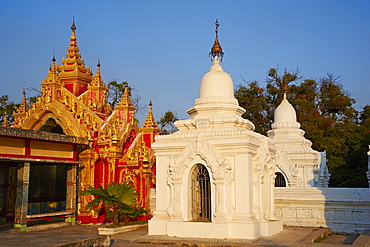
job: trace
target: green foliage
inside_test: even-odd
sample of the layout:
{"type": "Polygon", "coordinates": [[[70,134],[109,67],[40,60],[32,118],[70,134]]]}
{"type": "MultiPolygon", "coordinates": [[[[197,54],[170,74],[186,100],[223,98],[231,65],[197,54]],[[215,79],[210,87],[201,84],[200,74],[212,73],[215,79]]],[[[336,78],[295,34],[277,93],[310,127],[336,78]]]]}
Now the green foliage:
{"type": "Polygon", "coordinates": [[[174,133],[177,129],[175,125],[174,126],[174,122],[178,120],[178,118],[176,115],[176,113],[170,110],[167,110],[162,117],[158,122],[159,126],[161,130],[160,134],[162,135],[174,133]]]}
{"type": "Polygon", "coordinates": [[[9,100],[9,96],[7,95],[4,95],[0,96],[0,126],[2,126],[4,119],[5,114],[6,114],[8,123],[10,124],[13,123],[14,119],[12,115],[15,110],[19,107],[19,104],[14,103],[14,102],[9,100]]]}
{"type": "Polygon", "coordinates": [[[106,214],[106,218],[112,221],[114,224],[118,224],[123,219],[126,223],[130,217],[138,217],[147,212],[142,208],[136,206],[136,200],[137,196],[135,187],[126,182],[122,184],[118,184],[113,182],[112,184],[107,184],[104,189],[101,185],[97,188],[90,186],[85,191],[81,191],[81,196],[90,196],[92,195],[96,197],[87,205],[87,210],[91,210],[96,207],[105,207],[106,214]]]}
{"type": "MultiPolygon", "coordinates": [[[[121,83],[115,80],[108,82],[108,86],[107,99],[110,104],[111,108],[114,109],[115,105],[118,104],[124,92],[126,85],[128,85],[128,83],[126,82],[121,82],[121,83]]],[[[130,86],[128,91],[130,96],[131,96],[131,90],[130,86]]]]}
{"type": "Polygon", "coordinates": [[[320,243],[329,238],[330,235],[327,235],[325,232],[323,235],[318,237],[318,238],[313,241],[316,243],[320,243]]]}
{"type": "Polygon", "coordinates": [[[144,107],[140,105],[140,96],[134,94],[135,90],[135,88],[128,86],[128,82],[127,81],[121,82],[116,81],[118,80],[114,80],[109,82],[107,86],[108,86],[107,99],[112,109],[117,105],[122,97],[123,94],[127,85],[128,89],[128,93],[131,99],[131,101],[133,105],[137,109],[134,111],[138,112],[142,111],[144,107]]]}
{"type": "Polygon", "coordinates": [[[243,116],[255,124],[257,133],[266,134],[270,128],[274,116],[274,112],[281,100],[283,88],[290,84],[288,99],[296,110],[298,122],[300,122],[306,138],[312,141],[314,149],[320,151],[326,150],[328,161],[327,165],[331,173],[330,186],[337,187],[367,187],[366,173],[367,165],[367,152],[370,141],[370,106],[365,106],[361,114],[352,107],[355,102],[338,82],[340,78],[329,74],[322,78],[301,80],[298,70],[290,72],[284,71],[284,75],[278,75],[278,69],[269,69],[266,88],[259,87],[258,82],[247,83],[238,86],[235,92],[235,96],[246,112],[243,116]]]}

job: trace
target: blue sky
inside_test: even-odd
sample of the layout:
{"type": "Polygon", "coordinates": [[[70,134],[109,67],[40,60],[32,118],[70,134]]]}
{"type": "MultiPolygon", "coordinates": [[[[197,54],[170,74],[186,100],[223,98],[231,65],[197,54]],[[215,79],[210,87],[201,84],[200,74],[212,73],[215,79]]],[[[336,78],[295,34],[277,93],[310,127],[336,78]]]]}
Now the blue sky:
{"type": "MultiPolygon", "coordinates": [[[[255,1],[242,0],[216,1],[161,1],[157,0],[143,1],[124,0],[92,1],[49,0],[27,1],[0,1],[0,76],[0,95],[7,94],[15,101],[20,101],[22,88],[27,87],[40,87],[41,80],[46,77],[55,46],[57,63],[65,56],[69,43],[71,22],[74,15],[77,28],[77,42],[86,64],[96,70],[97,59],[100,53],[102,76],[106,83],[113,79],[124,81],[126,77],[141,98],[141,104],[146,106],[151,98],[156,121],[167,110],[174,110],[180,119],[188,118],[186,110],[192,106],[199,95],[199,86],[201,79],[211,65],[208,55],[214,40],[214,22],[217,17],[221,25],[219,33],[220,42],[225,53],[222,65],[225,71],[231,74],[235,85],[243,83],[241,76],[249,81],[257,80],[263,85],[268,70],[272,67],[279,67],[281,71],[299,68],[304,78],[318,78],[328,73],[342,76],[341,84],[357,102],[355,106],[359,110],[369,102],[370,88],[370,1],[364,0],[349,1],[335,0],[292,1],[287,0],[255,1]]],[[[147,112],[138,116],[141,122],[147,112]]]]}

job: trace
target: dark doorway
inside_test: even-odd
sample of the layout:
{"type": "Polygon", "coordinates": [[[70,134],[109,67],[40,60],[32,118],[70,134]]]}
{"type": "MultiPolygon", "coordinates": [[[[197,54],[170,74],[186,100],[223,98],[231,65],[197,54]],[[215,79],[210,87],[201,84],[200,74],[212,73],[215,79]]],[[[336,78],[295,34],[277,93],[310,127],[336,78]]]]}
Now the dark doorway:
{"type": "Polygon", "coordinates": [[[286,181],[282,173],[278,172],[276,172],[275,175],[276,175],[275,182],[275,187],[286,187],[286,181]]]}
{"type": "Polygon", "coordinates": [[[192,204],[192,219],[195,221],[202,221],[211,222],[211,196],[210,179],[208,171],[205,166],[201,165],[202,164],[197,164],[194,168],[191,176],[192,204]]]}
{"type": "Polygon", "coordinates": [[[49,118],[45,123],[39,130],[40,131],[42,131],[54,133],[65,134],[62,128],[53,118],[49,118]]]}

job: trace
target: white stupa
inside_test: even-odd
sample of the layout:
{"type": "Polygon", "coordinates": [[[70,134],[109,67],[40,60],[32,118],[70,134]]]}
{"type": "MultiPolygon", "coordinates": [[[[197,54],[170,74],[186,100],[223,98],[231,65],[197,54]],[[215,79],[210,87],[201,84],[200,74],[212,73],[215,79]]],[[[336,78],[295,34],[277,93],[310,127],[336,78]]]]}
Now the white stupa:
{"type": "Polygon", "coordinates": [[[179,130],[175,134],[164,136],[157,136],[156,141],[152,147],[155,151],[156,159],[156,209],[153,217],[149,222],[149,234],[185,237],[252,239],[262,236],[269,236],[282,231],[282,222],[277,220],[275,216],[274,189],[276,151],[271,139],[254,132],[254,126],[250,121],[240,117],[244,112],[234,97],[233,84],[230,75],[224,72],[220,64],[223,56],[223,52],[218,40],[218,22],[216,22],[216,39],[210,54],[214,61],[208,73],[203,77],[200,87],[200,97],[195,101],[195,105],[187,111],[190,116],[188,120],[182,120],[175,123],[179,130]]]}
{"type": "MultiPolygon", "coordinates": [[[[305,132],[300,127],[300,123],[298,123],[295,109],[289,102],[286,97],[286,92],[285,92],[282,101],[275,111],[274,122],[272,125],[272,130],[269,130],[267,134],[272,140],[276,149],[291,161],[289,162],[278,162],[276,169],[277,172],[281,172],[287,180],[287,186],[294,187],[327,187],[330,174],[328,174],[327,167],[320,167],[321,159],[320,153],[312,149],[312,142],[304,137],[305,132]]],[[[322,164],[326,163],[324,159],[322,164]]]]}

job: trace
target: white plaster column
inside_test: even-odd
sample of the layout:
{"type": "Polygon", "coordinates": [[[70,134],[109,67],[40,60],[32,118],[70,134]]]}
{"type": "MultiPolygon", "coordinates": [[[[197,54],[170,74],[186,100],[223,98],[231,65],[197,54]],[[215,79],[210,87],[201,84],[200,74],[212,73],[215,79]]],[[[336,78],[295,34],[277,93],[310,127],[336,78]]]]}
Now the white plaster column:
{"type": "Polygon", "coordinates": [[[245,221],[249,220],[254,217],[253,210],[253,187],[250,185],[253,184],[252,177],[252,157],[248,154],[240,154],[235,156],[235,212],[233,218],[235,220],[241,221],[245,221]]]}
{"type": "Polygon", "coordinates": [[[169,158],[162,156],[157,156],[156,163],[157,167],[156,168],[156,209],[154,212],[154,219],[165,219],[169,218],[167,212],[168,203],[167,199],[169,195],[168,196],[169,187],[167,184],[168,179],[167,176],[167,172],[169,164],[169,158]]]}
{"type": "Polygon", "coordinates": [[[275,181],[276,175],[272,172],[270,176],[270,194],[269,199],[270,197],[270,204],[269,202],[270,207],[269,211],[270,213],[268,219],[271,220],[276,221],[277,219],[275,215],[275,194],[274,196],[275,181]]]}
{"type": "Polygon", "coordinates": [[[225,200],[224,183],[223,179],[217,178],[214,183],[215,185],[215,198],[214,202],[215,206],[214,221],[225,221],[225,200]]]}
{"type": "Polygon", "coordinates": [[[183,215],[181,208],[182,203],[181,198],[181,189],[182,183],[181,178],[177,178],[173,180],[173,185],[172,190],[173,188],[173,193],[170,194],[173,195],[173,201],[172,199],[173,205],[172,205],[173,207],[172,218],[175,219],[181,220],[183,215]]]}

